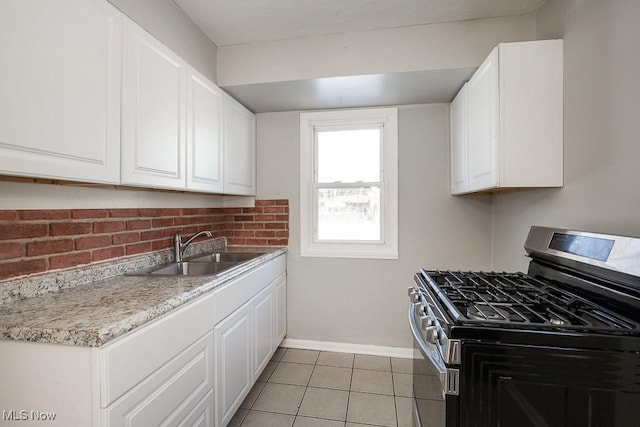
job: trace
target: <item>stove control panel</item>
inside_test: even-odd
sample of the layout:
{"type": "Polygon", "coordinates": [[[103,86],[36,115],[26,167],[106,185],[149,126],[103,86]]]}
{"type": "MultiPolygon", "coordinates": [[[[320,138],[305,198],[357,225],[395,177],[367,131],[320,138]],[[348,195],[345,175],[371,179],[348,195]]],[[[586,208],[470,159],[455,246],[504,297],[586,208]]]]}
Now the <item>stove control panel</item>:
{"type": "Polygon", "coordinates": [[[629,280],[640,287],[640,238],[546,227],[532,226],[524,246],[526,252],[532,258],[540,258],[554,263],[571,267],[582,271],[586,265],[625,274],[631,276],[629,280]]]}

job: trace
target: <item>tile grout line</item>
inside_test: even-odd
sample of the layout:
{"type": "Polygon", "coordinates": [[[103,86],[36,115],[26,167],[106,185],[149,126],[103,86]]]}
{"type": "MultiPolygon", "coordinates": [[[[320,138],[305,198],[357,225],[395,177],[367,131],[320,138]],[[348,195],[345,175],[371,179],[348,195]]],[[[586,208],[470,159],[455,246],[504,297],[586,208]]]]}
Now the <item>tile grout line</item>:
{"type": "Polygon", "coordinates": [[[353,381],[353,376],[355,369],[355,355],[354,353],[351,365],[351,372],[349,385],[347,397],[347,406],[345,416],[345,427],[348,420],[349,406],[350,402],[352,385],[353,381]]]}
{"type": "Polygon", "coordinates": [[[395,416],[396,422],[396,427],[399,427],[399,421],[398,414],[397,401],[393,371],[393,365],[391,362],[391,358],[390,360],[390,371],[392,387],[395,416]]]}

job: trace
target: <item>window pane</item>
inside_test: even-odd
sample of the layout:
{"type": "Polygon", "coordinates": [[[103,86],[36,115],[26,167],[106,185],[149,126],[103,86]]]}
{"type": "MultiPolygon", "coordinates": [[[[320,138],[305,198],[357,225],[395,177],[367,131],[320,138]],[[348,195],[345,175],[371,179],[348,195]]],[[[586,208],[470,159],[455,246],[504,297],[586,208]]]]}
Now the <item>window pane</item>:
{"type": "Polygon", "coordinates": [[[380,189],[376,187],[358,188],[335,188],[318,190],[318,207],[317,236],[318,240],[331,240],[380,241],[380,189]]]}
{"type": "Polygon", "coordinates": [[[360,181],[365,182],[380,182],[380,148],[381,128],[363,129],[332,131],[317,131],[317,181],[326,183],[339,182],[351,183],[360,181]]]}

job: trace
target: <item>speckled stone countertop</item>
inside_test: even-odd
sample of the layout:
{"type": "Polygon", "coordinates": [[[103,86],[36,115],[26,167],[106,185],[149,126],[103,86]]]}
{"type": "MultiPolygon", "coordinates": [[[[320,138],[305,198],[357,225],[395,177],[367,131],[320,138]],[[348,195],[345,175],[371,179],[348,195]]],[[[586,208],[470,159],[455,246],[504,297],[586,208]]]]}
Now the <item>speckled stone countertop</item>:
{"type": "MultiPolygon", "coordinates": [[[[120,275],[106,279],[51,291],[30,297],[10,300],[0,304],[0,339],[83,346],[98,347],[127,332],[204,294],[267,261],[286,252],[283,248],[245,248],[247,252],[260,252],[264,254],[235,268],[226,274],[219,276],[168,277],[132,276],[120,275]]],[[[229,248],[236,252],[242,248],[229,248]]]]}

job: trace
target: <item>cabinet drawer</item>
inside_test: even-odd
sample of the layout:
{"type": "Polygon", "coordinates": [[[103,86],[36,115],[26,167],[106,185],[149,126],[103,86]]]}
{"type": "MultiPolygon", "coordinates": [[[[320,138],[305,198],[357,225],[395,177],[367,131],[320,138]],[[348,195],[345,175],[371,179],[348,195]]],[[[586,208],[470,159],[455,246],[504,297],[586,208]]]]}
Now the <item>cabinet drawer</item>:
{"type": "Polygon", "coordinates": [[[213,389],[203,399],[187,416],[177,427],[213,427],[215,422],[214,415],[214,408],[215,406],[213,389]]]}
{"type": "Polygon", "coordinates": [[[274,280],[286,271],[286,257],[281,255],[262,266],[242,277],[224,285],[214,291],[215,297],[215,324],[222,320],[257,294],[274,280]]]}
{"type": "Polygon", "coordinates": [[[188,416],[213,387],[213,333],[209,332],[184,351],[121,398],[105,411],[107,426],[136,426],[167,425],[176,426],[188,416]]]}
{"type": "Polygon", "coordinates": [[[100,353],[100,369],[103,375],[103,380],[101,384],[101,406],[105,408],[170,360],[204,334],[211,328],[215,308],[214,301],[215,295],[211,293],[161,317],[150,324],[142,327],[107,345],[100,353]]]}

